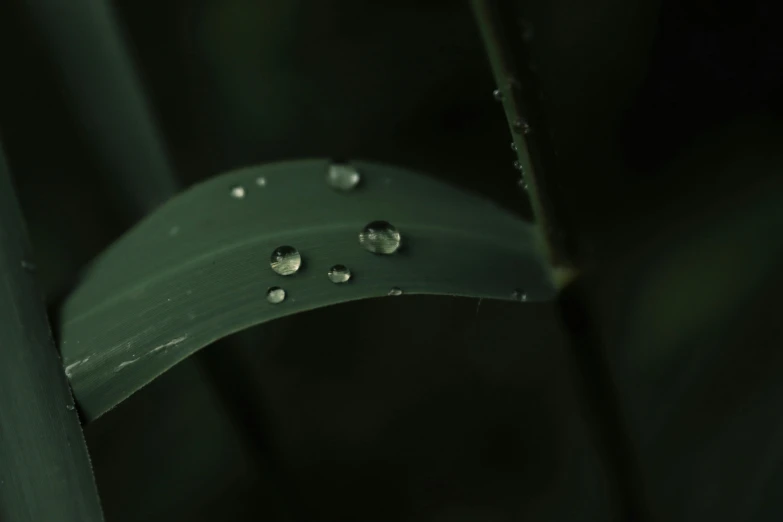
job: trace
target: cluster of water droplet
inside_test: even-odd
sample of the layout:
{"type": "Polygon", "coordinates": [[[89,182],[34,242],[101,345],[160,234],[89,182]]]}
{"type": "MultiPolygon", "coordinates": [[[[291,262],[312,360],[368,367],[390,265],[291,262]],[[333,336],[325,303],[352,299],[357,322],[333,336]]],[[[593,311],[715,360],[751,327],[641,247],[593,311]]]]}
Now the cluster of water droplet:
{"type": "MultiPolygon", "coordinates": [[[[390,222],[378,220],[366,224],[358,235],[359,244],[367,251],[377,255],[391,255],[397,252],[402,244],[402,235],[390,222]]],[[[283,245],[274,249],[270,258],[270,267],[276,274],[287,277],[298,273],[303,266],[302,256],[298,249],[289,245],[283,245]]],[[[350,191],[357,187],[361,181],[361,175],[354,167],[343,163],[335,163],[329,167],[326,178],[328,185],[337,191],[350,191]]],[[[353,275],[350,269],[342,264],[334,264],[327,272],[328,279],[335,284],[344,284],[349,282],[353,275]]],[[[272,304],[279,304],[285,301],[287,294],[286,289],[277,286],[267,288],[266,300],[272,304]]],[[[231,197],[242,199],[246,194],[244,187],[238,185],[231,188],[231,197]]],[[[512,299],[519,301],[527,301],[527,296],[522,290],[516,290],[511,294],[512,299]]],[[[403,295],[403,291],[397,287],[392,287],[386,295],[393,296],[403,295]]],[[[258,177],[255,184],[260,187],[265,187],[267,182],[264,177],[258,177]]],[[[514,165],[521,169],[519,162],[514,165]]],[[[516,149],[513,143],[511,148],[516,149]]]]}
{"type": "MultiPolygon", "coordinates": [[[[359,244],[369,252],[380,255],[389,255],[395,253],[401,246],[401,235],[395,227],[386,221],[374,221],[367,224],[359,233],[359,244]]],[[[284,245],[275,248],[270,257],[270,267],[277,274],[283,276],[291,276],[299,272],[303,265],[302,255],[294,246],[284,245]]],[[[350,191],[357,187],[361,181],[361,175],[353,166],[343,163],[333,163],[328,169],[326,179],[328,185],[332,188],[339,191],[350,191]]],[[[334,284],[346,284],[352,279],[352,272],[347,266],[340,264],[335,264],[327,272],[328,279],[334,284]]],[[[272,304],[279,304],[286,300],[287,294],[286,290],[278,286],[273,286],[267,289],[267,301],[272,304]]],[[[244,187],[236,186],[231,189],[231,196],[238,199],[244,198],[246,193],[244,187]]],[[[387,295],[397,296],[402,294],[402,290],[394,286],[387,295]]],[[[265,177],[258,177],[255,184],[261,187],[265,187],[267,183],[265,177]]]]}
{"type": "MultiPolygon", "coordinates": [[[[520,135],[527,135],[532,130],[529,124],[524,118],[518,118],[512,122],[511,127],[514,133],[520,135]]],[[[514,168],[520,172],[521,176],[518,182],[518,186],[524,190],[528,190],[528,185],[525,179],[525,172],[523,164],[518,159],[513,162],[514,168]]],[[[493,96],[495,100],[501,102],[504,100],[505,96],[502,90],[499,88],[493,91],[493,96]]],[[[516,143],[512,141],[511,148],[514,152],[518,152],[518,147],[516,143]]]]}

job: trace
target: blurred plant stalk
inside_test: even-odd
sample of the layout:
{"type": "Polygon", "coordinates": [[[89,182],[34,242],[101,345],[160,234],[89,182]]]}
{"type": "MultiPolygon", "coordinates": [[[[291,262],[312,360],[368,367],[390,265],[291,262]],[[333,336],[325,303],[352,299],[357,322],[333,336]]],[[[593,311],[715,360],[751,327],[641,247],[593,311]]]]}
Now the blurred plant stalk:
{"type": "Polygon", "coordinates": [[[636,455],[627,428],[611,369],[607,361],[599,326],[594,318],[585,282],[588,262],[582,240],[573,233],[575,216],[571,216],[558,194],[557,155],[541,102],[544,98],[536,79],[529,44],[533,37],[533,26],[515,11],[517,2],[506,0],[471,0],[471,5],[497,86],[494,96],[502,105],[513,140],[512,145],[518,156],[517,161],[541,235],[542,247],[550,262],[553,281],[559,291],[558,305],[562,322],[569,336],[573,362],[579,378],[585,407],[592,422],[592,430],[599,451],[611,477],[617,521],[647,521],[651,519],[636,455]]]}

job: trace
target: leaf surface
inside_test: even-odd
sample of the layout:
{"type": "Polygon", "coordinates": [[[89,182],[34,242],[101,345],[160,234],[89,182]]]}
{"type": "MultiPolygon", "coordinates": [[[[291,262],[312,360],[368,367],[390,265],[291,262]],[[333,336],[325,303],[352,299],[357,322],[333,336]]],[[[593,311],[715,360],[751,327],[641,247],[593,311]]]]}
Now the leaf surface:
{"type": "MultiPolygon", "coordinates": [[[[86,421],[93,420],[190,354],[229,334],[279,317],[348,301],[386,296],[397,287],[405,294],[439,294],[501,299],[549,300],[555,296],[551,275],[541,252],[537,228],[496,205],[418,173],[366,162],[352,162],[362,179],[353,191],[338,191],[327,183],[328,160],[304,160],[248,168],[215,177],[180,194],[137,225],[94,262],[63,308],[60,346],[66,371],[86,421]],[[363,226],[379,219],[395,225],[402,237],[402,247],[392,255],[371,254],[358,243],[363,226]],[[279,246],[294,246],[302,255],[302,267],[294,275],[280,276],[270,268],[271,253],[279,246]],[[347,265],[353,276],[348,283],[334,284],[326,275],[335,264],[347,265]],[[286,299],[276,305],[267,301],[267,291],[274,286],[286,290],[286,299]]],[[[341,330],[352,327],[350,316],[323,334],[324,350],[339,345],[341,330]]],[[[391,317],[378,317],[378,335],[406,328],[391,317]]]]}

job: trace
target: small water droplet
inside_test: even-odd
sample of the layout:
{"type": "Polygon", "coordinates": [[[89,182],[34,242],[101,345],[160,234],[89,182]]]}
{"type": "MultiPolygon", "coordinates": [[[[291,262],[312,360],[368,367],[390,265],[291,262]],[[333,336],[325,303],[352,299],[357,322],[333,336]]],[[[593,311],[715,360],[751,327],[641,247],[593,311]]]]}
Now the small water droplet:
{"type": "Polygon", "coordinates": [[[267,183],[267,181],[265,177],[264,176],[260,176],[256,178],[256,185],[263,188],[264,187],[266,187],[267,183]]]}
{"type": "Polygon", "coordinates": [[[517,143],[511,142],[511,148],[513,151],[517,151],[518,149],[518,148],[516,144],[517,143]]]}
{"type": "Polygon", "coordinates": [[[530,126],[526,120],[520,118],[514,121],[512,127],[515,133],[522,134],[528,134],[530,131],[530,126]]]}
{"type": "Polygon", "coordinates": [[[400,288],[396,287],[393,287],[388,293],[389,296],[399,296],[403,294],[403,292],[400,288]]]}
{"type": "Polygon", "coordinates": [[[302,261],[299,251],[295,248],[290,246],[280,246],[274,250],[271,256],[270,263],[272,270],[278,274],[286,276],[294,274],[300,269],[302,261]]]}
{"type": "Polygon", "coordinates": [[[527,191],[528,189],[528,185],[525,179],[521,178],[517,183],[520,189],[527,191]]]}
{"type": "Polygon", "coordinates": [[[398,250],[401,244],[401,235],[395,227],[386,221],[373,221],[365,226],[363,230],[359,233],[359,241],[360,245],[370,252],[377,254],[393,254],[398,250]]]}
{"type": "Polygon", "coordinates": [[[71,404],[67,404],[66,409],[69,411],[74,411],[75,409],[75,405],[71,404]]]}
{"type": "Polygon", "coordinates": [[[493,92],[493,96],[496,101],[502,101],[504,97],[504,96],[503,92],[499,89],[495,89],[493,92]]]}
{"type": "Polygon", "coordinates": [[[331,165],[330,166],[327,175],[327,184],[334,189],[342,191],[351,191],[361,182],[361,174],[351,165],[343,163],[336,163],[331,165]]]}
{"type": "Polygon", "coordinates": [[[238,185],[231,188],[230,194],[233,198],[240,199],[244,198],[246,194],[244,187],[238,185]]]}
{"type": "Polygon", "coordinates": [[[523,171],[523,167],[522,163],[518,160],[514,160],[513,165],[516,170],[523,171]]]}
{"type": "Polygon", "coordinates": [[[272,304],[278,304],[284,301],[286,297],[286,291],[279,287],[270,287],[267,291],[267,301],[272,304]]]}
{"type": "Polygon", "coordinates": [[[523,302],[527,301],[528,298],[526,293],[521,290],[518,289],[513,291],[511,296],[514,300],[518,301],[523,302]]]}
{"type": "Polygon", "coordinates": [[[328,273],[328,277],[330,281],[337,284],[342,283],[346,283],[351,279],[352,275],[350,269],[343,265],[338,264],[331,267],[328,273]]]}
{"type": "Polygon", "coordinates": [[[28,261],[22,260],[21,265],[23,269],[29,272],[35,272],[36,270],[36,265],[28,261]]]}

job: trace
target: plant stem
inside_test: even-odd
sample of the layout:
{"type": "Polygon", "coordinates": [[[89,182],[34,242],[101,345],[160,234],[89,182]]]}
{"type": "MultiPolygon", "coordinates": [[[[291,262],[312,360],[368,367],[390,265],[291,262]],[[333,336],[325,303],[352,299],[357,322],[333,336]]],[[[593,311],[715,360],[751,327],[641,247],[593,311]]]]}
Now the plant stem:
{"type": "Polygon", "coordinates": [[[486,50],[493,75],[497,83],[497,93],[502,103],[536,222],[540,228],[545,241],[543,245],[552,265],[565,278],[558,282],[564,284],[574,276],[575,245],[569,243],[569,238],[563,233],[570,228],[563,226],[562,222],[566,217],[566,213],[557,211],[553,204],[559,199],[551,197],[554,188],[552,176],[549,171],[555,169],[556,157],[545,117],[539,103],[540,93],[535,77],[530,69],[528,53],[523,45],[509,45],[511,31],[508,26],[502,23],[498,8],[491,0],[470,0],[486,50]]]}
{"type": "Polygon", "coordinates": [[[551,178],[556,172],[557,157],[540,103],[542,97],[531,67],[530,54],[526,40],[530,39],[530,27],[517,26],[518,19],[513,13],[500,10],[511,6],[509,1],[471,0],[471,4],[484,44],[523,172],[535,218],[545,241],[544,246],[554,273],[553,278],[559,290],[558,306],[562,322],[569,335],[573,362],[578,375],[582,399],[592,421],[591,432],[596,440],[597,448],[611,475],[616,507],[615,520],[641,522],[650,520],[649,507],[644,499],[644,487],[624,418],[618,394],[598,326],[591,312],[585,281],[585,261],[579,239],[568,233],[574,228],[569,226],[567,209],[556,207],[555,180],[551,178]]]}
{"type": "Polygon", "coordinates": [[[58,352],[53,342],[43,300],[32,271],[34,267],[24,223],[3,154],[0,148],[0,520],[7,522],[101,522],[103,516],[82,430],[58,352]]]}

